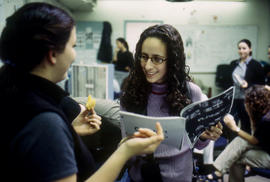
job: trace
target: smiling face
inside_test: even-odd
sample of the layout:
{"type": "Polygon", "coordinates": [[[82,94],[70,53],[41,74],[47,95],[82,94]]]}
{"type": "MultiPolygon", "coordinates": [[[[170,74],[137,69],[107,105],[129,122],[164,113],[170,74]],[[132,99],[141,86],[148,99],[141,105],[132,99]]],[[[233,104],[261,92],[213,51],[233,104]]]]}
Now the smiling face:
{"type": "Polygon", "coordinates": [[[76,56],[76,52],[74,48],[76,44],[76,31],[75,27],[74,27],[71,32],[68,42],[66,44],[64,51],[60,53],[56,53],[56,55],[55,57],[57,61],[56,60],[57,67],[57,71],[59,75],[59,80],[57,81],[60,81],[66,78],[67,76],[67,72],[69,68],[74,61],[76,56]]]}
{"type": "Polygon", "coordinates": [[[160,57],[167,58],[167,49],[166,44],[159,39],[154,37],[150,37],[150,38],[145,39],[142,45],[142,47],[141,54],[146,55],[149,57],[148,61],[144,62],[145,61],[141,61],[141,66],[144,73],[146,77],[146,80],[150,83],[162,83],[164,82],[166,78],[167,68],[167,61],[165,61],[162,63],[158,65],[153,64],[153,62],[149,59],[156,56],[160,57]]]}
{"type": "Polygon", "coordinates": [[[242,60],[243,60],[247,59],[250,55],[252,51],[252,49],[247,45],[248,44],[244,42],[240,42],[238,45],[238,52],[241,59],[242,60]]]}

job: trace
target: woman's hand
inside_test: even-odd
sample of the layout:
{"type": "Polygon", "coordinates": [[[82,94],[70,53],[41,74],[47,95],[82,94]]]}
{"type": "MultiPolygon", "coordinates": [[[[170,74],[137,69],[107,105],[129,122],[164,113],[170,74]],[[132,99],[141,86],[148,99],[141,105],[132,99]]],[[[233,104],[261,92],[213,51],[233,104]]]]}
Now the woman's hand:
{"type": "Polygon", "coordinates": [[[248,86],[248,84],[246,80],[242,80],[241,85],[240,83],[241,88],[247,88],[248,86]]]}
{"type": "Polygon", "coordinates": [[[117,55],[119,51],[119,48],[117,46],[114,50],[113,58],[113,62],[117,62],[117,55]]]}
{"type": "Polygon", "coordinates": [[[122,147],[126,153],[130,157],[134,156],[135,155],[146,154],[153,153],[159,145],[164,139],[163,129],[162,128],[159,122],[157,122],[156,125],[157,132],[155,132],[149,129],[145,128],[141,128],[136,132],[135,132],[133,136],[126,140],[120,147],[122,147]]]}
{"type": "MultiPolygon", "coordinates": [[[[265,85],[265,87],[269,92],[270,90],[270,86],[269,85],[265,85]]],[[[270,72],[269,71],[269,73],[270,73],[270,72]]],[[[269,76],[270,78],[270,75],[269,76]]]]}
{"type": "Polygon", "coordinates": [[[224,122],[227,126],[229,128],[233,131],[237,131],[238,130],[238,126],[237,126],[233,116],[231,114],[227,114],[224,118],[224,122]]]}
{"type": "Polygon", "coordinates": [[[101,122],[101,117],[97,115],[94,109],[88,110],[82,105],[80,105],[81,107],[81,111],[79,115],[75,118],[72,124],[76,132],[80,135],[88,135],[96,133],[100,128],[101,122]]]}
{"type": "Polygon", "coordinates": [[[220,136],[223,132],[222,131],[223,127],[221,123],[220,122],[215,126],[211,126],[210,131],[209,129],[203,132],[201,136],[200,135],[200,139],[206,140],[207,139],[213,140],[216,141],[220,136]]]}

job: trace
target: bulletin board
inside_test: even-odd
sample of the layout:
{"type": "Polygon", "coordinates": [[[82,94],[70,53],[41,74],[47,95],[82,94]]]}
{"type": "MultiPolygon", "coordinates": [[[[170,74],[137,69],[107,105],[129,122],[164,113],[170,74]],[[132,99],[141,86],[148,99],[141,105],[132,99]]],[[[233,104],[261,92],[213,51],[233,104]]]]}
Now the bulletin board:
{"type": "Polygon", "coordinates": [[[184,43],[186,58],[186,62],[190,67],[191,72],[196,73],[215,73],[217,65],[222,64],[229,64],[233,60],[239,58],[237,44],[241,39],[248,39],[252,42],[253,57],[256,58],[258,27],[254,25],[225,26],[218,26],[196,25],[192,26],[188,25],[175,25],[181,35],[184,43]]]}
{"type": "Polygon", "coordinates": [[[150,26],[158,24],[162,24],[164,22],[157,20],[149,21],[131,20],[126,20],[124,23],[124,32],[125,38],[129,46],[129,48],[130,52],[135,53],[136,43],[138,42],[140,35],[144,30],[150,26]]]}
{"type": "Polygon", "coordinates": [[[87,21],[80,21],[76,22],[76,34],[77,38],[76,45],[76,50],[77,54],[76,59],[76,63],[81,64],[95,64],[97,61],[97,55],[99,48],[101,40],[103,28],[103,22],[87,21]]]}

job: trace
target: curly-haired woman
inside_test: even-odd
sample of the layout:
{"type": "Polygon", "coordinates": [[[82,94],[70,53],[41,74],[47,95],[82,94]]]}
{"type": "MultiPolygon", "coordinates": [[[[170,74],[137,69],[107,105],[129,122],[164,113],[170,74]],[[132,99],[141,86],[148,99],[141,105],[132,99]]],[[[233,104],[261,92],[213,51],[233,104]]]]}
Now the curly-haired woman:
{"type": "Polygon", "coordinates": [[[233,117],[230,115],[225,116],[224,121],[228,127],[238,135],[225,149],[218,157],[214,163],[214,167],[219,171],[216,171],[212,174],[207,177],[211,179],[215,178],[216,179],[220,178],[223,173],[229,171],[229,182],[243,182],[244,180],[245,165],[252,167],[266,168],[270,168],[270,145],[269,141],[270,133],[270,87],[261,85],[253,85],[246,91],[245,98],[245,106],[251,122],[252,135],[238,128],[235,122],[233,117]]]}
{"type": "MultiPolygon", "coordinates": [[[[182,39],[178,31],[170,25],[165,24],[152,26],[146,29],[141,35],[136,47],[134,67],[131,70],[129,77],[124,81],[123,88],[123,94],[120,99],[121,108],[127,111],[146,115],[163,117],[168,116],[178,116],[183,108],[193,102],[207,99],[199,87],[192,82],[188,74],[189,70],[185,63],[185,57],[182,39]]],[[[192,179],[192,151],[189,146],[187,136],[182,137],[182,144],[181,149],[162,144],[158,148],[153,157],[149,156],[145,158],[136,157],[129,168],[129,175],[133,181],[167,181],[174,182],[178,181],[185,182],[190,182],[192,179]],[[149,160],[153,162],[150,164],[149,160]],[[156,169],[155,173],[152,171],[156,169]]],[[[199,149],[203,148],[209,143],[209,139],[216,140],[222,132],[222,126],[220,123],[202,134],[195,147],[199,149]]]]}

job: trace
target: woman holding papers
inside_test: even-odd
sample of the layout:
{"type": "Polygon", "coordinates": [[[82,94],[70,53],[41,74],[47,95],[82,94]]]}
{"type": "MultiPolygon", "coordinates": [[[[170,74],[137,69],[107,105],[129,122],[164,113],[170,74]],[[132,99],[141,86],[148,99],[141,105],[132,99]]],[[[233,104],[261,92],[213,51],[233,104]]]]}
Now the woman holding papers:
{"type": "MultiPolygon", "coordinates": [[[[188,74],[189,70],[185,63],[185,57],[182,39],[178,31],[170,25],[165,24],[163,25],[157,25],[147,28],[141,35],[136,47],[135,60],[135,64],[123,86],[123,94],[120,99],[121,108],[127,111],[152,116],[179,116],[182,109],[190,103],[207,99],[199,87],[192,82],[188,74]]],[[[153,156],[139,157],[131,161],[131,165],[129,168],[129,175],[132,181],[153,181],[176,182],[190,182],[192,178],[193,165],[192,152],[188,143],[188,139],[185,134],[182,140],[182,144],[181,149],[162,144],[157,149],[153,156]]],[[[209,139],[216,140],[222,134],[222,126],[220,123],[216,126],[212,126],[210,130],[206,130],[201,136],[195,146],[196,148],[201,149],[208,145],[209,139]]]]}
{"type": "Polygon", "coordinates": [[[251,167],[262,168],[270,168],[270,146],[269,142],[270,132],[270,87],[262,85],[253,85],[246,91],[246,95],[245,102],[246,109],[250,118],[253,136],[240,129],[236,124],[234,119],[231,115],[227,115],[224,119],[224,121],[229,128],[238,135],[224,150],[218,157],[214,163],[214,167],[218,170],[213,173],[207,176],[209,180],[216,180],[222,176],[222,175],[229,171],[229,182],[240,182],[244,181],[245,164],[251,167]]]}
{"type": "Polygon", "coordinates": [[[243,39],[238,42],[238,51],[240,58],[231,62],[232,78],[235,89],[234,103],[233,105],[231,114],[235,116],[235,117],[237,123],[239,118],[241,122],[241,128],[245,131],[249,133],[250,133],[251,129],[250,128],[250,121],[244,106],[244,93],[245,89],[253,85],[254,84],[264,84],[264,72],[262,67],[259,62],[252,58],[252,52],[251,43],[248,39],[243,39]]]}
{"type": "Polygon", "coordinates": [[[86,110],[84,106],[79,106],[75,101],[71,99],[65,91],[58,87],[56,83],[66,78],[68,69],[75,59],[76,31],[74,20],[68,13],[61,9],[46,3],[27,3],[19,9],[12,15],[8,17],[0,38],[0,59],[4,64],[0,69],[0,111],[2,132],[1,130],[2,148],[1,163],[4,167],[1,174],[2,181],[52,182],[74,182],[78,181],[113,182],[116,178],[127,160],[133,156],[145,153],[152,153],[164,138],[161,126],[157,123],[156,127],[157,132],[147,129],[141,129],[129,140],[123,143],[101,167],[97,170],[92,156],[82,142],[78,134],[91,134],[99,130],[101,119],[92,108],[86,110]],[[72,121],[76,122],[76,126],[72,125],[72,121]]]}

